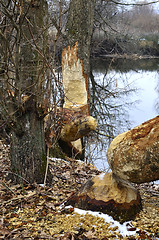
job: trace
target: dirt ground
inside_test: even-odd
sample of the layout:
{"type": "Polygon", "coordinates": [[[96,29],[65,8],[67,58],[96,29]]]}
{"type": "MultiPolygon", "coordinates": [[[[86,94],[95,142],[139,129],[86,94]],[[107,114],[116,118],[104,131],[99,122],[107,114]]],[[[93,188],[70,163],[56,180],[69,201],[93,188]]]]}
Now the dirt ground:
{"type": "Polygon", "coordinates": [[[141,184],[136,186],[140,192],[142,199],[143,210],[138,214],[134,220],[127,224],[127,230],[133,235],[123,237],[117,227],[113,227],[111,223],[106,223],[101,217],[94,217],[90,214],[82,215],[75,213],[74,207],[67,209],[62,205],[70,195],[77,191],[87,180],[93,176],[101,173],[93,165],[71,159],[63,160],[53,158],[49,160],[49,167],[53,176],[52,187],[48,186],[44,187],[37,184],[33,184],[13,185],[10,181],[6,181],[5,178],[9,171],[10,162],[9,157],[9,147],[0,140],[0,239],[56,239],[60,240],[93,239],[115,239],[144,239],[142,240],[151,239],[155,240],[159,238],[159,185],[152,183],[141,184]]]}

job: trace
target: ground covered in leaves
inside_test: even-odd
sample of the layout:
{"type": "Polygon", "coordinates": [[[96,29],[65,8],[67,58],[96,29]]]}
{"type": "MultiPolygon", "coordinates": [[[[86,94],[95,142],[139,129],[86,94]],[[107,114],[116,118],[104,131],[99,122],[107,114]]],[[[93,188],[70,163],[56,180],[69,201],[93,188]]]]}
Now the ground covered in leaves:
{"type": "Polygon", "coordinates": [[[110,239],[144,239],[159,239],[159,186],[152,183],[150,184],[142,184],[137,186],[141,194],[142,198],[143,210],[138,214],[134,220],[127,224],[127,229],[130,233],[131,236],[127,236],[123,237],[116,225],[116,227],[110,222],[106,223],[103,218],[89,214],[82,215],[77,213],[74,208],[66,208],[62,205],[68,198],[72,194],[80,188],[83,183],[93,176],[101,173],[93,165],[70,159],[66,160],[58,159],[50,159],[49,166],[53,176],[52,187],[44,187],[37,184],[14,185],[10,182],[5,180],[5,176],[9,170],[8,146],[0,142],[0,172],[1,176],[0,181],[0,239],[37,239],[78,240],[101,239],[105,240],[110,239]]]}

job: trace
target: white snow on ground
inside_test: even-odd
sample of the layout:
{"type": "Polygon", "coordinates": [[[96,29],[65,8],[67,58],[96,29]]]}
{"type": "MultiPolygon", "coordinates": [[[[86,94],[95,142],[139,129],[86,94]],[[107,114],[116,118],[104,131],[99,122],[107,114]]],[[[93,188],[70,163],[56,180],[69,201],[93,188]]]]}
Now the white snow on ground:
{"type": "MultiPolygon", "coordinates": [[[[133,235],[135,235],[137,230],[138,230],[140,229],[136,229],[136,231],[129,231],[128,232],[127,227],[126,225],[131,222],[125,222],[122,224],[121,224],[117,221],[116,221],[110,216],[109,215],[98,212],[96,212],[88,210],[84,210],[76,208],[74,208],[74,212],[79,214],[81,215],[85,215],[86,213],[89,214],[93,215],[93,216],[102,218],[106,221],[104,222],[111,223],[112,225],[112,227],[118,227],[118,229],[123,237],[133,235]]],[[[64,208],[72,208],[72,206],[67,206],[64,208]]]]}
{"type": "MultiPolygon", "coordinates": [[[[118,229],[120,232],[120,233],[123,237],[130,236],[135,236],[138,230],[139,232],[139,230],[137,227],[135,231],[129,231],[127,227],[128,226],[130,227],[131,226],[133,227],[131,223],[131,221],[124,222],[123,224],[122,224],[117,221],[116,221],[110,216],[106,214],[99,212],[97,212],[89,210],[83,210],[78,208],[74,208],[74,212],[81,215],[90,214],[96,217],[102,218],[104,219],[106,223],[111,223],[112,227],[115,228],[113,227],[118,227],[118,229]]],[[[72,208],[72,207],[70,204],[69,206],[65,206],[65,208],[72,208]]],[[[63,204],[59,207],[64,207],[64,204],[63,204]]],[[[159,240],[158,236],[157,238],[154,239],[159,240]]]]}
{"type": "Polygon", "coordinates": [[[159,184],[159,180],[155,181],[154,180],[154,184],[159,184]]]}
{"type": "MultiPolygon", "coordinates": [[[[133,235],[137,234],[136,233],[136,231],[128,231],[127,228],[126,224],[130,223],[129,222],[125,222],[122,224],[121,224],[117,221],[116,221],[110,216],[109,215],[97,212],[95,212],[88,210],[89,211],[78,209],[79,208],[74,208],[74,212],[75,212],[79,214],[85,215],[87,213],[92,215],[95,216],[102,218],[106,221],[104,222],[110,223],[111,221],[112,227],[116,227],[117,226],[120,232],[123,237],[133,235]]],[[[68,207],[70,207],[69,205],[68,207]]],[[[139,230],[138,228],[137,230],[139,230]]]]}
{"type": "Polygon", "coordinates": [[[105,173],[101,173],[100,175],[97,176],[101,179],[99,180],[103,180],[103,179],[105,175],[105,173]]]}

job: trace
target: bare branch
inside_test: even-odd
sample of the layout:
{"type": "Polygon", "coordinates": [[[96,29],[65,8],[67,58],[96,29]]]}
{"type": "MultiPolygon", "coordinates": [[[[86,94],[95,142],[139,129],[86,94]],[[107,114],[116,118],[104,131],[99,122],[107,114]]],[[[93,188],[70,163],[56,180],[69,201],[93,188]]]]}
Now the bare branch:
{"type": "Polygon", "coordinates": [[[126,6],[141,6],[148,5],[152,4],[159,3],[159,0],[149,2],[141,3],[122,3],[117,1],[111,0],[111,2],[119,5],[126,6]]]}
{"type": "Polygon", "coordinates": [[[0,5],[1,3],[4,9],[5,13],[5,14],[10,20],[17,31],[19,31],[19,28],[15,21],[14,22],[13,17],[8,10],[7,7],[2,0],[0,0],[0,5]]]}
{"type": "Polygon", "coordinates": [[[0,36],[6,43],[7,41],[7,40],[5,36],[4,35],[0,29],[0,36]]]}

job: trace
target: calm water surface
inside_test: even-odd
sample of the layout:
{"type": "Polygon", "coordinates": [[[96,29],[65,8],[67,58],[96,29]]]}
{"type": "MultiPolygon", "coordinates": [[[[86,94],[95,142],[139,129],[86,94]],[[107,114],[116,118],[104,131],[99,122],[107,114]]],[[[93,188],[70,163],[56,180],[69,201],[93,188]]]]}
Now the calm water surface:
{"type": "MultiPolygon", "coordinates": [[[[136,72],[131,70],[132,71],[130,71],[126,73],[121,73],[119,72],[115,74],[116,78],[120,81],[120,84],[124,79],[124,82],[128,81],[129,87],[132,88],[130,87],[137,89],[132,96],[128,97],[129,98],[124,98],[126,102],[130,101],[135,102],[135,106],[128,109],[129,114],[129,118],[131,122],[131,126],[132,128],[154,117],[159,114],[158,113],[156,107],[156,105],[158,101],[159,94],[157,90],[157,88],[159,80],[159,76],[157,71],[150,71],[140,70],[136,72]]],[[[111,72],[107,75],[112,74],[112,72],[111,72]]]]}
{"type": "MultiPolygon", "coordinates": [[[[111,82],[112,91],[118,91],[119,93],[127,89],[135,89],[135,91],[126,94],[122,94],[122,97],[113,97],[109,99],[103,96],[103,105],[106,100],[109,103],[116,105],[122,105],[126,107],[118,111],[118,118],[114,118],[111,123],[117,126],[117,128],[114,132],[115,136],[134,127],[158,115],[159,113],[157,106],[159,102],[159,91],[158,93],[159,85],[159,77],[158,72],[159,60],[150,60],[135,62],[128,61],[124,63],[120,61],[119,65],[116,68],[116,65],[110,67],[110,64],[104,61],[93,62],[93,73],[95,81],[100,85],[104,85],[107,82],[111,82]],[[121,115],[121,120],[119,119],[121,115]]],[[[95,161],[96,168],[107,170],[108,168],[108,164],[106,158],[106,152],[108,147],[111,140],[101,135],[99,137],[102,143],[97,143],[99,140],[95,140],[91,147],[88,148],[94,154],[92,161],[95,161]]],[[[107,131],[107,127],[105,127],[105,133],[102,127],[102,133],[106,135],[107,131]]],[[[100,116],[99,118],[99,126],[100,124],[100,116]]],[[[111,119],[113,119],[113,113],[111,119]]],[[[102,126],[104,125],[102,121],[102,126]]],[[[104,121],[108,121],[107,119],[104,121]]]]}

